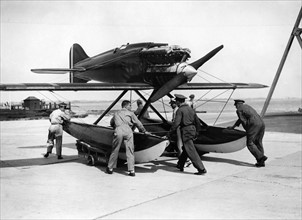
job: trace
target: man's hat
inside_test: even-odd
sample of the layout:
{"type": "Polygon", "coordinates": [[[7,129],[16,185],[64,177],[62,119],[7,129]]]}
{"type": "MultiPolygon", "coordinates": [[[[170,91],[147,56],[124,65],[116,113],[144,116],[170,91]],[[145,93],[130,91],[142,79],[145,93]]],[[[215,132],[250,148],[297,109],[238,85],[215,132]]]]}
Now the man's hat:
{"type": "Polygon", "coordinates": [[[176,104],[176,101],[175,100],[171,99],[169,103],[170,104],[176,104]]]}
{"type": "Polygon", "coordinates": [[[176,102],[177,100],[182,101],[184,101],[187,97],[184,96],[180,94],[176,94],[174,95],[175,97],[176,102]]]}
{"type": "Polygon", "coordinates": [[[142,104],[143,103],[142,100],[138,99],[137,102],[137,104],[142,104]]]}
{"type": "Polygon", "coordinates": [[[195,96],[196,95],[192,94],[188,97],[190,98],[194,98],[195,96]]]}
{"type": "Polygon", "coordinates": [[[66,103],[62,102],[63,103],[59,103],[59,107],[66,107],[68,105],[66,103]]]}
{"type": "Polygon", "coordinates": [[[245,103],[245,101],[244,100],[236,99],[233,101],[235,102],[234,105],[238,104],[239,103],[245,103]]]}

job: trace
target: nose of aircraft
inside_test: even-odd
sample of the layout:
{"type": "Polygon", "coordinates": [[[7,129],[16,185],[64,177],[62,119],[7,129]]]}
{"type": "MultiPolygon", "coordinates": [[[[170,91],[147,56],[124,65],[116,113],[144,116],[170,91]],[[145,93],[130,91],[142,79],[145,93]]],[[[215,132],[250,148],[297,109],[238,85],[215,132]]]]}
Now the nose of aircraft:
{"type": "Polygon", "coordinates": [[[182,65],[181,63],[177,71],[177,74],[182,73],[183,73],[183,74],[187,79],[188,82],[192,80],[192,78],[197,74],[197,70],[192,66],[184,63],[182,65]]]}
{"type": "Polygon", "coordinates": [[[177,75],[164,84],[154,93],[150,99],[151,102],[153,102],[166,95],[174,89],[180,85],[192,80],[193,77],[197,74],[197,70],[192,66],[186,63],[181,63],[177,66],[175,67],[177,68],[176,71],[177,75]]]}

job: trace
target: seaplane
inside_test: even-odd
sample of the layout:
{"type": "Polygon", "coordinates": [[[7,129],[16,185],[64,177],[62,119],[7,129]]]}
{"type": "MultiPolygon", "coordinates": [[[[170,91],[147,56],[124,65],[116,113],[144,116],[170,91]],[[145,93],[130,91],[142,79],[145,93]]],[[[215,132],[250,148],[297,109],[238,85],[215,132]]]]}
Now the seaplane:
{"type": "MultiPolygon", "coordinates": [[[[0,84],[0,91],[11,91],[43,90],[52,91],[90,91],[113,90],[122,91],[118,97],[112,103],[99,117],[93,124],[88,124],[71,121],[64,123],[64,131],[77,139],[76,144],[79,156],[87,158],[88,164],[94,164],[97,160],[101,161],[110,154],[114,129],[109,126],[103,126],[97,125],[123,97],[129,91],[134,91],[146,102],[138,117],[146,128],[151,134],[144,134],[134,131],[135,156],[136,163],[148,162],[156,159],[162,155],[168,145],[175,143],[174,139],[168,140],[166,136],[170,129],[172,122],[163,117],[152,104],[165,96],[173,99],[172,91],[177,90],[254,89],[268,87],[262,84],[252,83],[189,83],[198,72],[198,69],[222,49],[223,45],[217,47],[196,61],[189,63],[190,49],[164,43],[143,42],[123,45],[97,55],[90,58],[79,44],[72,44],[69,55],[69,68],[53,68],[31,69],[32,72],[40,74],[62,74],[69,73],[70,83],[38,83],[0,84]],[[142,117],[144,113],[149,107],[160,117],[156,119],[142,117]],[[141,90],[152,90],[148,98],[141,94],[141,90]]],[[[211,152],[228,153],[243,149],[246,145],[246,135],[244,131],[206,125],[200,118],[203,130],[195,141],[196,146],[200,155],[211,152]]],[[[120,154],[120,159],[126,159],[125,150],[122,146],[120,154]]]]}

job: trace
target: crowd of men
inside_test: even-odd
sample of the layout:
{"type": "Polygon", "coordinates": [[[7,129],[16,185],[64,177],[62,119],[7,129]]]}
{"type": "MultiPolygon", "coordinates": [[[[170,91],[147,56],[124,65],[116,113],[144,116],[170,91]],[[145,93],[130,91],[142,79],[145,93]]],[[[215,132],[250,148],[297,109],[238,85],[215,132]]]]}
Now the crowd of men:
{"type": "MultiPolygon", "coordinates": [[[[175,94],[175,99],[171,99],[170,104],[173,110],[172,117],[172,125],[168,133],[167,138],[171,139],[171,135],[175,134],[178,154],[178,160],[176,168],[183,172],[185,163],[189,161],[197,170],[196,175],[203,175],[207,172],[194,144],[194,141],[201,131],[201,126],[200,121],[196,113],[196,105],[194,94],[191,94],[188,101],[186,102],[187,97],[180,94],[175,94]]],[[[144,127],[138,118],[143,108],[143,104],[141,100],[137,100],[137,110],[133,112],[131,109],[131,102],[128,100],[124,100],[119,111],[115,112],[109,124],[114,128],[114,132],[112,144],[112,149],[106,170],[106,174],[112,174],[117,165],[118,154],[122,143],[125,143],[128,171],[130,176],[135,176],[133,128],[135,125],[141,133],[150,134],[144,127]]],[[[255,167],[265,167],[265,162],[268,158],[264,154],[264,150],[262,141],[265,130],[265,125],[262,119],[252,107],[246,104],[244,100],[236,99],[234,104],[236,108],[238,119],[234,125],[227,128],[233,129],[241,124],[246,131],[247,136],[247,140],[246,144],[248,149],[257,161],[255,167]]],[[[66,103],[61,103],[58,110],[53,111],[49,118],[51,124],[49,128],[47,144],[47,153],[43,156],[46,158],[51,154],[54,144],[54,140],[56,143],[56,153],[58,159],[63,159],[62,154],[62,145],[63,125],[64,121],[70,120],[70,116],[65,111],[66,107],[66,103]]],[[[142,116],[148,118],[150,117],[147,109],[142,116]]]]}

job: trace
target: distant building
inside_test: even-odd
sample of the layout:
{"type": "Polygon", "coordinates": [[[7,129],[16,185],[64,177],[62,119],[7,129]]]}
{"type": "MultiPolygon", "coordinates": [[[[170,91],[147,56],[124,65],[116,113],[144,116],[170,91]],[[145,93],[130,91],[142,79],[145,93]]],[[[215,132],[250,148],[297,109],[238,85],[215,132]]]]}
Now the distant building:
{"type": "MultiPolygon", "coordinates": [[[[38,118],[49,117],[50,113],[59,106],[58,105],[58,104],[54,102],[48,102],[48,103],[33,96],[29,96],[28,98],[24,99],[22,103],[8,103],[10,102],[2,103],[0,105],[0,121],[11,120],[19,119],[24,118],[38,118]]],[[[73,112],[72,118],[73,117],[85,117],[88,115],[86,114],[78,115],[73,112]]],[[[67,109],[69,109],[70,111],[71,102],[67,103],[67,109]]]]}
{"type": "MultiPolygon", "coordinates": [[[[1,104],[0,109],[20,110],[41,111],[42,110],[46,111],[53,110],[57,108],[58,108],[58,104],[55,102],[46,102],[37,98],[33,96],[30,96],[25,99],[24,99],[22,103],[8,103],[10,102],[2,103],[2,106],[1,104]]],[[[67,105],[66,109],[70,109],[71,104],[70,101],[67,105]]]]}
{"type": "Polygon", "coordinates": [[[40,100],[33,96],[30,96],[24,100],[23,101],[23,105],[24,109],[29,110],[39,110],[43,109],[43,106],[41,100],[40,100]]]}

